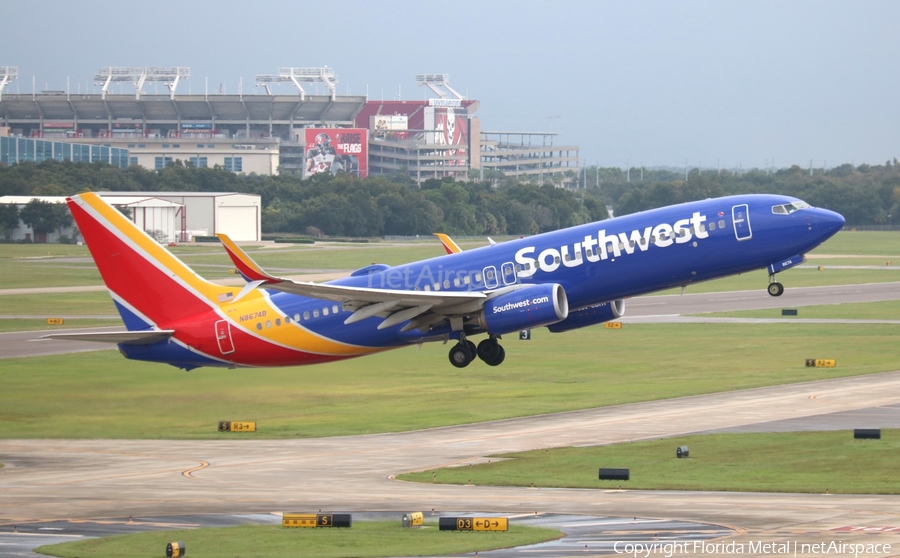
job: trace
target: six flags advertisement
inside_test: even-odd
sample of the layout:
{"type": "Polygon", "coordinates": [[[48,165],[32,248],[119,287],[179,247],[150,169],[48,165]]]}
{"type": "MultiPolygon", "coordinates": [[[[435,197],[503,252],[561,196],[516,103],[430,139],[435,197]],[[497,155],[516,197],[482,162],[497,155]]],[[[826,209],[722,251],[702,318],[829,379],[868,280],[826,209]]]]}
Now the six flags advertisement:
{"type": "MultiPolygon", "coordinates": [[[[365,178],[368,174],[368,130],[363,128],[305,128],[305,163],[303,175],[305,179],[319,173],[350,174],[365,178]]],[[[444,149],[437,148],[441,156],[426,166],[466,166],[468,162],[468,120],[464,112],[459,113],[453,108],[427,106],[424,111],[424,130],[414,131],[430,146],[444,146],[444,149]]],[[[376,137],[385,137],[387,128],[385,127],[389,117],[373,122],[376,137]]],[[[406,121],[402,121],[402,129],[391,127],[392,132],[399,130],[403,134],[402,139],[407,139],[406,121]]],[[[391,139],[399,139],[398,135],[391,139]]]]}
{"type": "Polygon", "coordinates": [[[367,177],[368,172],[367,163],[368,159],[367,148],[368,131],[364,129],[307,128],[305,132],[306,160],[303,177],[307,178],[315,174],[324,173],[338,174],[343,173],[353,174],[362,178],[367,177]]]}

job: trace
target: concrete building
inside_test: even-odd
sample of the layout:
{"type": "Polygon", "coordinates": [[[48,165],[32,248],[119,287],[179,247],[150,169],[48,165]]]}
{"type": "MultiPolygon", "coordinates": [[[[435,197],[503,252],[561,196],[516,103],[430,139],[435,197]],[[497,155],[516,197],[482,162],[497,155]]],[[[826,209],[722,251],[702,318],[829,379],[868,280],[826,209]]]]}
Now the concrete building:
{"type": "MultiPolygon", "coordinates": [[[[279,163],[279,141],[275,139],[258,139],[245,143],[235,143],[236,140],[207,138],[183,138],[179,139],[145,138],[132,139],[124,141],[120,138],[114,142],[127,148],[130,164],[135,164],[148,169],[159,170],[178,161],[197,168],[211,168],[217,165],[235,173],[270,175],[277,174],[279,163]]],[[[99,143],[106,140],[87,140],[93,143],[99,143]]]]}
{"type": "Polygon", "coordinates": [[[8,137],[8,128],[0,127],[0,163],[11,164],[27,161],[37,163],[46,160],[53,159],[59,161],[82,162],[86,163],[101,162],[125,169],[129,164],[129,154],[127,149],[117,148],[103,145],[69,142],[62,140],[57,141],[19,137],[8,137]]]}

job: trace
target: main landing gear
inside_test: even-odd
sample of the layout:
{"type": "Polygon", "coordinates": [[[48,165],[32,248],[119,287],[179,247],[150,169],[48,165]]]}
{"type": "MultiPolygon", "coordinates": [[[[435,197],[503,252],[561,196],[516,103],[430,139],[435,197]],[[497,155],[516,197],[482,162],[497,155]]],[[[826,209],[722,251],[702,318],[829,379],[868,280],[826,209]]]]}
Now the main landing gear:
{"type": "Polygon", "coordinates": [[[767,288],[768,294],[774,297],[778,297],[782,295],[784,291],[784,286],[776,280],[776,276],[773,274],[769,276],[769,284],[767,288]]]}
{"type": "Polygon", "coordinates": [[[503,362],[505,358],[505,350],[498,342],[496,337],[492,336],[481,341],[477,347],[474,343],[461,336],[460,342],[451,348],[448,355],[451,363],[458,368],[463,368],[467,366],[474,360],[476,356],[491,366],[496,366],[503,362]]]}

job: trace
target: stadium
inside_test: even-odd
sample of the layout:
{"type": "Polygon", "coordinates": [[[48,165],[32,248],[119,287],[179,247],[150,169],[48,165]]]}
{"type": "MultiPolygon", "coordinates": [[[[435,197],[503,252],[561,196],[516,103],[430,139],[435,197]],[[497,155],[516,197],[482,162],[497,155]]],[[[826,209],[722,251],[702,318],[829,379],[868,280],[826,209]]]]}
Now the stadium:
{"type": "Polygon", "coordinates": [[[220,166],[232,172],[261,174],[294,173],[308,177],[319,172],[346,172],[362,177],[407,174],[416,182],[445,177],[460,179],[509,176],[563,185],[573,180],[579,165],[579,147],[557,144],[558,133],[541,131],[484,131],[477,115],[479,101],[465,98],[450,87],[447,74],[418,74],[417,85],[427,87],[434,96],[426,100],[370,100],[367,96],[337,95],[337,79],[332,68],[280,68],[277,74],[257,74],[254,89],[265,94],[229,94],[224,91],[185,94],[177,89],[191,75],[188,67],[103,67],[92,77],[100,93],[53,90],[11,93],[9,85],[18,78],[18,67],[3,66],[0,75],[0,163],[54,159],[81,162],[103,161],[122,168],[132,164],[158,170],[179,160],[196,167],[220,166]],[[163,84],[168,94],[150,94],[143,92],[148,83],[163,84]],[[275,83],[294,87],[295,94],[272,94],[275,83]],[[307,94],[310,84],[323,85],[328,94],[307,94]]]}

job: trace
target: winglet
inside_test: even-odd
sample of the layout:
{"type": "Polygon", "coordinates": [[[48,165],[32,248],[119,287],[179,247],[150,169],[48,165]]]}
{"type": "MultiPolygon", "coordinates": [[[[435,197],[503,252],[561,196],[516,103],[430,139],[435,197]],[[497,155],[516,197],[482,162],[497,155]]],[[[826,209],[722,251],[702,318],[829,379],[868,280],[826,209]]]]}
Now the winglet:
{"type": "Polygon", "coordinates": [[[216,235],[222,243],[228,254],[238,270],[248,282],[253,282],[259,281],[264,282],[279,282],[282,280],[268,274],[257,264],[225,234],[221,233],[217,233],[216,235]]]}
{"type": "Polygon", "coordinates": [[[452,254],[461,252],[462,250],[449,236],[443,233],[432,233],[439,238],[447,254],[452,254]]]}

